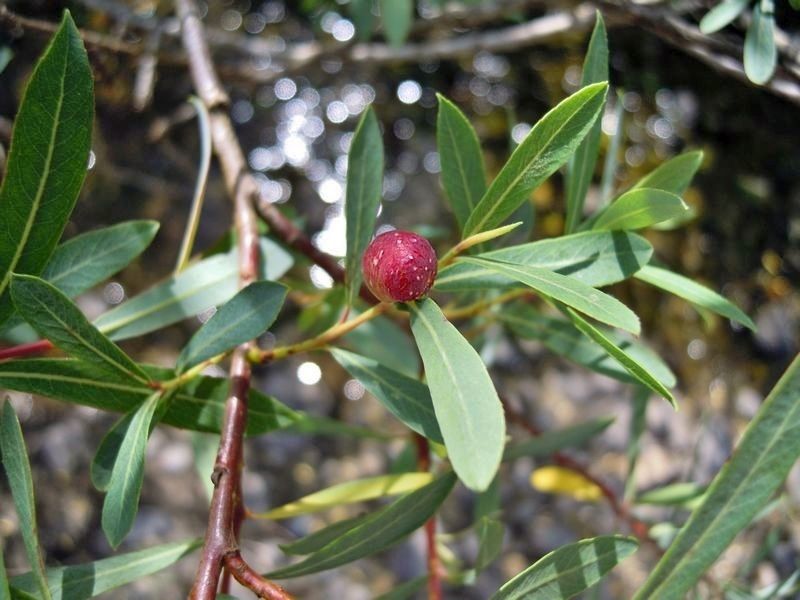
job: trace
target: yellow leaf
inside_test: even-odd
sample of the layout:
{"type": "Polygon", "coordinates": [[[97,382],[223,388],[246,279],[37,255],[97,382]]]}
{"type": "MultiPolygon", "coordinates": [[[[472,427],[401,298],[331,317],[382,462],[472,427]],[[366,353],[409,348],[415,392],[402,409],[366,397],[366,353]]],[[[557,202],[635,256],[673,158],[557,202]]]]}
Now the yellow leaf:
{"type": "Polygon", "coordinates": [[[546,466],[535,470],[530,477],[531,485],[540,492],[567,495],[581,501],[596,501],[602,497],[602,491],[597,485],[576,471],[557,466],[546,466]]]}
{"type": "Polygon", "coordinates": [[[415,490],[433,481],[433,474],[426,472],[416,472],[374,477],[348,482],[330,487],[264,513],[250,515],[254,518],[265,519],[282,519],[303,514],[311,513],[344,504],[401,494],[415,490]]]}

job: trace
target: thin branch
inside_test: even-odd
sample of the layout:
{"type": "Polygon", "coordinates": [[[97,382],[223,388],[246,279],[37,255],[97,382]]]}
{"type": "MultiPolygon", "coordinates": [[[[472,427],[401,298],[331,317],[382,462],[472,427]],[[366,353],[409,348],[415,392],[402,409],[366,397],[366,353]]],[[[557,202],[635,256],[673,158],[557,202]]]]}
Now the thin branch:
{"type": "MultiPolygon", "coordinates": [[[[643,541],[650,541],[647,524],[632,515],[626,503],[622,501],[610,486],[594,475],[583,465],[573,458],[561,452],[551,454],[555,463],[577,473],[598,487],[614,512],[621,520],[625,522],[636,537],[643,541]]],[[[506,399],[500,398],[508,421],[517,425],[524,429],[533,436],[539,436],[542,432],[521,413],[508,403],[506,399]]]]}
{"type": "MultiPolygon", "coordinates": [[[[243,513],[241,483],[243,464],[243,441],[247,418],[247,400],[250,387],[251,369],[246,357],[250,346],[249,342],[234,350],[230,369],[231,389],[226,405],[218,452],[212,477],[214,487],[203,551],[190,597],[195,600],[213,600],[216,595],[225,557],[238,552],[238,531],[243,513]]],[[[256,191],[254,179],[248,174],[245,160],[226,110],[227,96],[216,76],[201,22],[197,14],[193,0],[176,0],[177,12],[182,24],[182,40],[188,56],[195,89],[209,111],[212,142],[220,163],[228,192],[233,199],[239,258],[239,286],[244,287],[257,278],[259,262],[259,251],[257,222],[251,201],[256,191]]],[[[252,584],[260,584],[255,593],[265,591],[265,581],[260,578],[252,584]]],[[[248,573],[246,568],[240,564],[239,575],[248,573]]],[[[275,598],[289,598],[284,594],[277,596],[265,596],[275,598]]],[[[235,563],[230,569],[236,577],[235,563]]]]}
{"type": "Polygon", "coordinates": [[[280,586],[264,578],[260,575],[242,558],[240,553],[237,551],[224,557],[224,562],[227,572],[232,574],[235,579],[241,584],[257,594],[258,597],[267,600],[290,600],[291,596],[280,586]]]}
{"type": "MultiPolygon", "coordinates": [[[[436,543],[436,518],[435,514],[425,523],[424,529],[426,540],[427,562],[428,581],[427,585],[428,591],[428,600],[442,600],[441,571],[439,558],[436,543]]],[[[430,467],[430,450],[427,438],[417,433],[414,433],[414,439],[417,449],[417,461],[418,471],[423,472],[429,471],[430,467]]]]}

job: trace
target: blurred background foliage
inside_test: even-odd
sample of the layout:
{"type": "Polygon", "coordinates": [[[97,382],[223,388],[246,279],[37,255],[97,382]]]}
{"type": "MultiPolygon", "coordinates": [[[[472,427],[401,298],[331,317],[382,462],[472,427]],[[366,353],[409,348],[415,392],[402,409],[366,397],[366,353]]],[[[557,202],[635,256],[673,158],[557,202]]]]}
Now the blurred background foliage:
{"type": "MultiPolygon", "coordinates": [[[[798,349],[800,326],[800,153],[797,103],[713,69],[642,28],[609,20],[611,100],[603,120],[602,155],[619,127],[619,146],[612,160],[614,190],[623,190],[660,163],[685,149],[703,149],[705,161],[685,197],[698,216],[680,230],[647,232],[662,262],[730,297],[756,320],[756,335],[634,281],[612,290],[642,317],[645,336],[678,374],[679,414],[651,405],[637,483],[641,491],[678,481],[709,482],[770,387],[798,349]]],[[[342,208],[347,151],[358,115],[373,102],[383,127],[387,164],[380,224],[417,230],[443,246],[456,240],[455,222],[442,199],[435,139],[436,91],[450,98],[466,112],[478,132],[492,176],[518,140],[554,104],[578,88],[588,27],[574,27],[540,42],[499,52],[479,50],[443,60],[355,60],[359,0],[222,0],[204,4],[217,64],[232,99],[230,110],[250,164],[269,198],[311,234],[317,247],[340,257],[345,252],[342,208]]],[[[55,23],[68,6],[81,27],[122,43],[123,52],[88,45],[96,81],[97,121],[89,176],[66,236],[134,217],[161,221],[157,243],[116,280],[80,299],[83,310],[94,316],[170,273],[180,243],[197,167],[198,139],[188,97],[192,91],[169,2],[96,0],[72,1],[25,0],[5,4],[18,15],[55,23]]],[[[100,496],[89,486],[87,465],[110,416],[14,394],[32,454],[45,547],[54,561],[77,562],[109,553],[98,527],[100,496]]],[[[519,348],[495,332],[494,370],[507,394],[543,429],[571,424],[582,417],[612,415],[618,420],[586,453],[593,468],[622,486],[632,393],[621,385],[563,362],[533,344],[519,348]]],[[[342,480],[385,472],[403,446],[370,441],[278,434],[250,442],[245,490],[248,505],[259,511],[342,480]]],[[[453,598],[480,598],[543,552],[576,538],[616,530],[614,515],[601,504],[536,493],[528,483],[532,462],[520,461],[501,497],[508,526],[504,556],[471,590],[454,591],[453,598]]],[[[153,436],[141,512],[128,547],[203,532],[206,506],[187,435],[161,429],[153,436]]],[[[291,405],[356,423],[391,429],[389,418],[358,384],[326,356],[312,354],[259,371],[258,386],[291,405]]],[[[795,468],[787,486],[788,499],[729,550],[712,575],[711,598],[733,579],[746,590],[784,579],[797,568],[800,531],[792,518],[800,501],[800,475],[795,468]]],[[[406,43],[417,44],[491,31],[576,6],[569,2],[443,2],[418,1],[406,43]]],[[[297,597],[368,597],[418,573],[425,561],[421,541],[414,539],[384,556],[311,578],[297,597]]],[[[20,91],[47,36],[0,19],[0,56],[10,59],[0,75],[0,146],[6,150],[20,91]]],[[[290,278],[303,283],[274,330],[278,340],[298,339],[296,324],[322,318],[328,277],[299,256],[290,278]]],[[[250,523],[244,537],[265,569],[276,555],[275,542],[356,513],[342,507],[322,517],[302,517],[283,524],[250,523]]],[[[564,222],[563,179],[557,174],[532,194],[532,240],[562,234],[564,222]]],[[[212,172],[197,248],[211,249],[230,230],[230,208],[220,178],[212,172]]],[[[140,359],[156,363],[171,361],[199,321],[147,336],[125,345],[140,359]]],[[[646,573],[647,548],[613,575],[597,597],[626,598],[646,573]]],[[[184,564],[179,581],[168,575],[135,585],[131,597],[176,596],[193,573],[193,564],[184,564]]],[[[10,571],[24,565],[7,492],[0,492],[0,536],[8,539],[10,571]]],[[[443,511],[445,531],[467,525],[472,499],[464,490],[443,511]]],[[[404,48],[388,29],[389,46],[373,14],[372,43],[387,52],[404,48]]],[[[782,1],[775,6],[779,24],[797,36],[797,15],[782,1]]],[[[677,522],[682,509],[640,508],[647,519],[677,522]]],[[[474,539],[447,540],[461,558],[475,552],[474,539]]],[[[698,20],[710,5],[698,2],[677,7],[698,20]]],[[[591,187],[589,206],[600,197],[598,185],[591,187]]]]}

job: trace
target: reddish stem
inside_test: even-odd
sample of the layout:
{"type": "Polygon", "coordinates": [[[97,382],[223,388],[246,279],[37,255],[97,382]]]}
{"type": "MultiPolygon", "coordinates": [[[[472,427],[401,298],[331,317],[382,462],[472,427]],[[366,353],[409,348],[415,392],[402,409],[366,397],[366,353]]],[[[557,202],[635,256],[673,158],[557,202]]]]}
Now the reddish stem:
{"type": "MultiPolygon", "coordinates": [[[[439,558],[436,545],[436,518],[434,514],[425,524],[424,529],[426,538],[427,560],[428,582],[427,587],[429,600],[442,600],[441,570],[439,558]]],[[[414,438],[417,448],[417,462],[419,471],[424,472],[430,470],[430,452],[428,440],[422,435],[414,433],[414,438]]]]}
{"type": "MultiPolygon", "coordinates": [[[[594,475],[583,465],[578,461],[562,452],[554,452],[552,456],[555,463],[577,473],[598,487],[614,512],[621,520],[625,522],[636,537],[643,541],[649,541],[647,524],[632,515],[627,504],[621,500],[609,485],[594,475]]],[[[501,399],[508,421],[517,425],[524,429],[533,436],[541,435],[541,430],[530,422],[524,415],[511,406],[505,399],[501,399]]]]}
{"type": "Polygon", "coordinates": [[[3,360],[15,358],[20,358],[28,356],[40,354],[52,349],[53,347],[52,343],[47,340],[40,340],[33,342],[19,345],[7,348],[0,349],[0,360],[3,360]]]}
{"type": "Polygon", "coordinates": [[[224,561],[227,572],[231,573],[237,581],[258,595],[258,597],[268,600],[291,600],[292,597],[280,586],[260,576],[253,568],[248,565],[238,551],[225,556],[224,561]]]}

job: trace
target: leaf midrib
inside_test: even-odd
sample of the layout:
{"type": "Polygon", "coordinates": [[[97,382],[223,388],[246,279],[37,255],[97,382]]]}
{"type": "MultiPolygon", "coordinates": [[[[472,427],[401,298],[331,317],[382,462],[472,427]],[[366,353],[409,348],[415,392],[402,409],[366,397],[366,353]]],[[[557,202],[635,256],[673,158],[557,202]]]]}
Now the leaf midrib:
{"type": "MultiPolygon", "coordinates": [[[[675,564],[675,566],[654,590],[655,591],[661,588],[674,577],[679,566],[691,560],[695,550],[708,535],[713,525],[723,517],[734,499],[741,495],[742,491],[755,474],[760,472],[760,466],[766,457],[771,455],[772,449],[787,429],[787,423],[793,419],[787,418],[782,420],[780,426],[764,450],[760,452],[757,459],[733,494],[727,497],[710,521],[707,521],[702,533],[682,555],[675,564]]],[[[789,415],[796,415],[798,409],[796,404],[789,415]]],[[[800,428],[800,423],[795,423],[792,428],[800,428]]]]}
{"type": "Polygon", "coordinates": [[[124,365],[118,362],[112,357],[106,354],[82,337],[79,332],[70,326],[69,324],[62,320],[58,314],[54,312],[35,295],[34,300],[38,303],[42,310],[51,316],[56,322],[60,324],[65,331],[75,337],[82,345],[109,365],[134,379],[143,383],[147,383],[147,378],[131,370],[124,365]]]}
{"type": "Polygon", "coordinates": [[[64,64],[60,81],[60,92],[55,113],[53,117],[53,123],[43,169],[44,174],[40,179],[39,185],[32,202],[30,212],[21,236],[17,244],[6,273],[0,281],[0,296],[4,293],[10,282],[12,274],[21,258],[37,216],[45,189],[50,178],[50,169],[55,150],[55,142],[60,126],[60,121],[64,98],[66,74],[70,59],[70,54],[68,48],[64,55],[64,64]]]}
{"type": "MultiPolygon", "coordinates": [[[[585,301],[604,315],[606,323],[619,327],[623,327],[616,322],[617,320],[611,312],[604,306],[598,303],[593,303],[585,299],[580,293],[565,286],[557,281],[557,277],[569,277],[558,273],[552,272],[546,269],[541,269],[538,267],[526,266],[524,270],[510,263],[505,263],[501,261],[485,261],[489,263],[499,264],[498,268],[516,272],[533,278],[540,282],[551,285],[566,293],[585,301]],[[534,271],[543,271],[556,277],[556,281],[549,280],[546,275],[543,277],[534,271]],[[526,271],[533,268],[534,272],[526,271]]],[[[577,280],[574,280],[576,284],[586,286],[591,289],[592,293],[599,294],[598,298],[607,298],[601,302],[619,302],[620,306],[619,310],[623,310],[624,305],[613,297],[599,290],[577,280]]],[[[465,258],[461,259],[476,264],[478,260],[484,263],[484,259],[477,259],[465,258]]],[[[572,307],[586,314],[590,314],[584,309],[576,308],[573,303],[572,307]]],[[[542,293],[549,295],[548,292],[536,289],[542,293]]]]}
{"type": "MultiPolygon", "coordinates": [[[[456,405],[460,418],[458,419],[466,429],[470,440],[478,440],[477,436],[475,435],[474,424],[469,413],[466,409],[466,398],[463,396],[461,388],[458,384],[458,379],[453,371],[451,363],[448,359],[448,354],[440,344],[434,328],[423,313],[421,308],[412,304],[415,315],[419,317],[423,325],[429,333],[431,340],[437,348],[449,375],[452,383],[452,389],[454,389],[458,398],[456,405]]],[[[434,413],[436,413],[436,404],[434,401],[434,413]]],[[[444,433],[442,430],[442,435],[444,439],[444,433]]]]}
{"type": "MultiPolygon", "coordinates": [[[[469,229],[469,235],[480,232],[485,224],[497,210],[510,193],[510,190],[514,189],[529,169],[530,165],[539,159],[555,137],[572,121],[577,113],[579,113],[588,102],[596,96],[593,95],[580,104],[561,124],[540,148],[539,150],[530,160],[526,161],[526,167],[520,170],[519,174],[513,178],[511,183],[507,186],[505,190],[487,211],[482,219],[469,229]]],[[[486,193],[487,196],[493,186],[492,185],[486,193]]]]}

